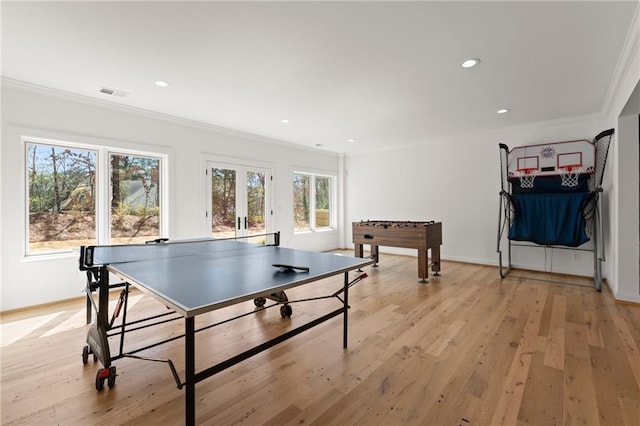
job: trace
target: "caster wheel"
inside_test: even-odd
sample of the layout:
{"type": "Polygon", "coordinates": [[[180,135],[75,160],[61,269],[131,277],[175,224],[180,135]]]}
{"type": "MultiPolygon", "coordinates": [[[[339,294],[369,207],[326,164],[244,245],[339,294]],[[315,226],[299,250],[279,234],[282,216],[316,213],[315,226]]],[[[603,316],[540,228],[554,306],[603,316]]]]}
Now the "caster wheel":
{"type": "MultiPolygon", "coordinates": [[[[83,347],[82,356],[82,360],[83,364],[87,364],[88,363],[89,353],[90,353],[89,346],[85,346],[83,347]]],[[[94,356],[95,358],[95,355],[94,356]]]]}
{"type": "Polygon", "coordinates": [[[266,298],[262,297],[259,297],[254,299],[254,303],[256,307],[263,307],[266,303],[266,298]]]}
{"type": "Polygon", "coordinates": [[[283,305],[282,307],[281,305],[280,311],[282,318],[284,318],[291,317],[292,313],[292,309],[291,306],[287,305],[283,305]]]}
{"type": "Polygon", "coordinates": [[[116,368],[115,366],[111,366],[109,369],[109,374],[107,380],[108,387],[111,388],[115,385],[117,373],[116,375],[116,368]]]}
{"type": "Polygon", "coordinates": [[[99,369],[96,375],[95,386],[97,391],[100,391],[104,389],[104,380],[106,380],[102,377],[101,376],[103,369],[99,369]]]}
{"type": "MultiPolygon", "coordinates": [[[[104,389],[104,381],[109,378],[111,373],[111,369],[109,368],[102,368],[97,371],[95,384],[96,390],[100,391],[104,389]]],[[[115,383],[115,367],[111,367],[114,368],[113,373],[114,371],[114,381],[115,383]]]]}

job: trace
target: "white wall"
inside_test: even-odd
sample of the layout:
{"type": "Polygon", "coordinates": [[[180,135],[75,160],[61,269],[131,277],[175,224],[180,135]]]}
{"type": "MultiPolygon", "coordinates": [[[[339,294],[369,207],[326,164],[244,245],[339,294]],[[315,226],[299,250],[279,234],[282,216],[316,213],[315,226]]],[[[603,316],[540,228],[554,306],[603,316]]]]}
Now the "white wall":
{"type": "Polygon", "coordinates": [[[640,58],[638,58],[638,72],[633,77],[635,81],[635,89],[631,92],[623,91],[620,97],[628,99],[619,112],[617,119],[617,143],[613,158],[614,170],[613,174],[614,186],[612,201],[617,207],[616,215],[612,217],[612,227],[613,239],[612,244],[615,248],[612,257],[615,267],[610,282],[613,291],[618,299],[631,301],[640,302],[639,266],[638,262],[640,257],[639,236],[640,227],[639,222],[640,199],[638,188],[640,177],[640,146],[640,132],[638,120],[640,112],[640,58]]]}
{"type": "Polygon", "coordinates": [[[640,114],[640,5],[636,10],[631,28],[616,70],[616,76],[610,89],[611,99],[606,108],[606,112],[611,118],[611,122],[616,128],[616,136],[612,154],[612,185],[608,202],[615,208],[610,219],[611,240],[609,258],[612,269],[608,281],[617,299],[640,303],[639,262],[640,253],[639,240],[639,222],[640,199],[638,188],[640,178],[639,135],[638,115],[640,114]]]}
{"type": "Polygon", "coordinates": [[[82,98],[20,85],[2,80],[2,127],[0,184],[2,203],[0,233],[2,237],[0,252],[1,300],[0,311],[80,296],[84,286],[84,275],[78,271],[75,255],[54,256],[24,259],[25,210],[25,174],[21,136],[43,137],[57,140],[159,152],[169,154],[169,239],[203,236],[205,185],[203,165],[205,158],[230,158],[269,165],[273,172],[274,229],[282,232],[282,245],[313,250],[326,250],[338,247],[338,231],[299,236],[293,235],[291,172],[305,168],[338,174],[339,158],[336,154],[297,147],[293,145],[219,130],[82,98]]]}
{"type": "Polygon", "coordinates": [[[640,109],[637,105],[635,113],[621,116],[618,120],[618,134],[617,171],[616,175],[618,200],[616,226],[614,231],[617,235],[617,249],[614,257],[617,273],[612,281],[612,289],[617,298],[640,302],[639,275],[639,215],[639,197],[638,192],[639,172],[638,168],[639,160],[638,114],[640,113],[640,109]]]}
{"type": "MultiPolygon", "coordinates": [[[[418,145],[347,157],[346,164],[347,178],[346,222],[371,219],[392,220],[437,220],[443,223],[442,257],[446,259],[497,265],[498,257],[496,252],[500,185],[500,160],[498,143],[506,143],[510,148],[527,144],[579,139],[592,140],[597,133],[610,127],[607,119],[590,117],[561,122],[543,123],[533,126],[505,129],[438,140],[427,140],[418,145]]],[[[533,269],[584,275],[593,275],[593,253],[547,249],[547,261],[543,248],[513,248],[513,265],[533,269]]],[[[382,246],[381,251],[398,252],[416,255],[410,250],[386,249],[382,246]]],[[[344,236],[347,246],[351,247],[351,236],[349,232],[344,236]]]]}

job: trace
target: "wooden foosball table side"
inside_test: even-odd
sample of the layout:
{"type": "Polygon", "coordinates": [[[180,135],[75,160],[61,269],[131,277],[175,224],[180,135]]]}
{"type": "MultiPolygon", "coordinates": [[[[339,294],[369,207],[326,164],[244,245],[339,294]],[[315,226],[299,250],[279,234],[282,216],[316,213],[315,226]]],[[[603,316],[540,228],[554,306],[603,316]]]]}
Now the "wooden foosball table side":
{"type": "Polygon", "coordinates": [[[364,257],[364,245],[371,245],[371,257],[374,261],[374,267],[379,263],[379,246],[385,246],[414,249],[418,250],[418,275],[422,282],[427,282],[430,267],[434,276],[438,276],[441,270],[440,247],[442,243],[442,222],[404,222],[382,221],[353,222],[353,239],[356,257],[364,257]],[[429,262],[429,250],[431,250],[431,262],[429,262]]]}

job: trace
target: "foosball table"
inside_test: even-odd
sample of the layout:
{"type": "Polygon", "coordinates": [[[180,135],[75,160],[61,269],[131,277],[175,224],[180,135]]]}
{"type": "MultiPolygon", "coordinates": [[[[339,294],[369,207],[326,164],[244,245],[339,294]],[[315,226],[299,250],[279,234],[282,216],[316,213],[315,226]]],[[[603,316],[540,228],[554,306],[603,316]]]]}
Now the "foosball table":
{"type": "Polygon", "coordinates": [[[366,244],[371,246],[371,257],[374,261],[375,268],[379,261],[379,246],[385,246],[418,249],[418,275],[422,282],[428,282],[428,270],[430,266],[434,276],[438,276],[441,269],[440,256],[440,247],[442,243],[442,223],[433,221],[425,222],[401,221],[369,221],[353,222],[353,240],[355,247],[355,256],[363,258],[363,246],[366,244]],[[431,249],[431,263],[428,254],[431,249]]]}

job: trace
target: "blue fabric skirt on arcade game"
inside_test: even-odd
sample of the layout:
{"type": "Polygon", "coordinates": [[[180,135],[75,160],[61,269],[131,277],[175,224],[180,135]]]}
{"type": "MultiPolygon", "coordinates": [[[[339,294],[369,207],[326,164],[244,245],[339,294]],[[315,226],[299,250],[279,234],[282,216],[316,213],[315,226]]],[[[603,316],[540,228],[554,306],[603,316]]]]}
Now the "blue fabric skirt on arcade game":
{"type": "Polygon", "coordinates": [[[575,186],[569,187],[563,186],[559,176],[551,176],[537,177],[534,185],[530,188],[522,188],[517,178],[512,180],[512,190],[511,199],[514,209],[514,220],[509,232],[508,238],[512,240],[533,242],[542,245],[560,245],[572,247],[577,247],[589,241],[586,231],[586,223],[583,212],[585,208],[592,199],[587,184],[588,174],[578,175],[575,186]]]}

